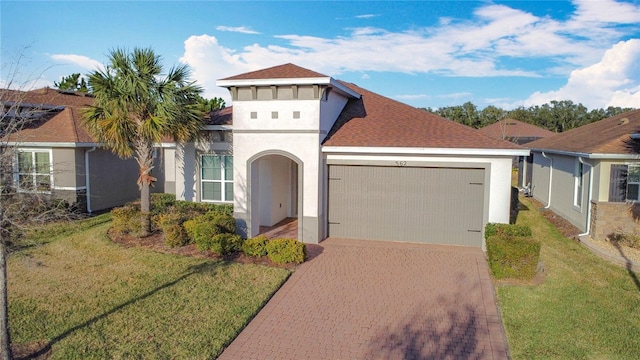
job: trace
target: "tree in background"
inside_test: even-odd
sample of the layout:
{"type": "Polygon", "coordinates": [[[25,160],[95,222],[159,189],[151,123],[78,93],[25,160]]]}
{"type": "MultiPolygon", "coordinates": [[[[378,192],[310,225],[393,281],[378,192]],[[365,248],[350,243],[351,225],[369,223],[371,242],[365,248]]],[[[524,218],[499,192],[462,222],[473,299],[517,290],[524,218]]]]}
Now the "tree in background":
{"type": "Polygon", "coordinates": [[[156,179],[152,176],[154,143],[159,143],[163,137],[169,136],[179,143],[191,141],[198,137],[203,125],[203,115],[199,104],[201,88],[189,79],[190,71],[186,65],[171,68],[164,77],[160,58],[150,49],[137,48],[128,53],[121,49],[111,50],[108,63],[103,70],[96,70],[89,75],[89,84],[95,97],[95,104],[85,111],[84,118],[88,130],[99,142],[103,143],[121,158],[134,157],[140,166],[138,182],[141,193],[141,236],[147,235],[150,231],[150,187],[156,179]]]}
{"type": "Polygon", "coordinates": [[[462,105],[444,107],[434,110],[427,108],[423,109],[443,117],[475,128],[479,128],[489,125],[502,119],[510,118],[541,127],[554,132],[562,132],[632,110],[631,108],[611,107],[589,111],[583,104],[576,104],[569,100],[558,101],[554,100],[547,104],[532,106],[528,108],[520,107],[510,111],[506,111],[498,107],[491,105],[480,111],[471,102],[467,102],[462,105]]]}
{"type": "Polygon", "coordinates": [[[199,102],[200,110],[205,113],[209,113],[213,111],[218,110],[225,108],[226,105],[224,100],[223,99],[219,97],[215,97],[211,99],[207,99],[203,97],[199,97],[198,104],[199,102]]]}
{"type": "Polygon", "coordinates": [[[89,93],[90,91],[86,82],[84,78],[82,78],[80,73],[75,73],[68,76],[62,78],[62,79],[59,83],[54,81],[54,86],[61,90],[71,91],[75,91],[83,93],[89,93]]]}

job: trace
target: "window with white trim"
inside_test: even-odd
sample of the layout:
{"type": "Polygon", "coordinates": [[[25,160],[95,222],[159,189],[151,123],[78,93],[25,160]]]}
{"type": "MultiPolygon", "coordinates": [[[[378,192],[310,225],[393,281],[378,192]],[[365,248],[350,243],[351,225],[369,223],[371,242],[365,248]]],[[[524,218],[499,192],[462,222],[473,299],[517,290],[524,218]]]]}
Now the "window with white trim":
{"type": "Polygon", "coordinates": [[[233,157],[229,155],[203,154],[200,161],[201,171],[201,201],[206,202],[233,202],[233,157]]]}
{"type": "Polygon", "coordinates": [[[19,191],[34,192],[50,192],[52,183],[51,170],[51,150],[21,150],[17,152],[16,170],[14,174],[14,181],[19,191]]]}
{"type": "Polygon", "coordinates": [[[582,163],[577,160],[576,167],[574,175],[574,206],[578,207],[582,207],[583,190],[584,180],[584,168],[582,163]]]}
{"type": "Polygon", "coordinates": [[[640,200],[640,166],[629,165],[628,168],[627,180],[626,189],[626,200],[632,201],[636,201],[640,200]]]}

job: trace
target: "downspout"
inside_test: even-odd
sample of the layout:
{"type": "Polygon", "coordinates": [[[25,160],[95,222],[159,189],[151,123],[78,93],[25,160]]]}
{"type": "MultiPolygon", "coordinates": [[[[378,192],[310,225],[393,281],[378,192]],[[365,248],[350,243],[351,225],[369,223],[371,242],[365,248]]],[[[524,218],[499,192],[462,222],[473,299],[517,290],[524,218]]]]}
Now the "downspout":
{"type": "Polygon", "coordinates": [[[578,157],[579,162],[584,165],[589,166],[589,184],[587,200],[588,201],[587,206],[587,219],[586,232],[579,234],[578,233],[578,237],[586,236],[590,234],[591,214],[591,200],[592,196],[593,178],[593,166],[587,162],[584,161],[582,157],[578,157]]]}
{"type": "Polygon", "coordinates": [[[542,209],[549,209],[551,204],[552,177],[553,171],[553,158],[547,156],[544,151],[541,153],[543,157],[549,160],[550,164],[549,184],[548,193],[548,198],[547,205],[542,209]]]}
{"type": "Polygon", "coordinates": [[[90,168],[89,153],[94,151],[98,148],[95,145],[92,149],[85,151],[85,174],[86,200],[87,212],[91,214],[92,213],[91,202],[90,179],[90,168]]]}

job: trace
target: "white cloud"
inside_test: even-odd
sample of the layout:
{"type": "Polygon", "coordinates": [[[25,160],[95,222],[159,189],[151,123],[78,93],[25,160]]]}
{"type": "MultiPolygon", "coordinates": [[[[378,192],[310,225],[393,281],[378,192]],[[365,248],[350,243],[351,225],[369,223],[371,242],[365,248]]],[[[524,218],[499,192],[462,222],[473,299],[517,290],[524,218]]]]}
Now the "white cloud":
{"type": "Polygon", "coordinates": [[[394,96],[396,99],[409,101],[413,100],[417,100],[430,99],[431,97],[430,95],[426,94],[406,94],[404,95],[398,95],[394,96]]]}
{"type": "MultiPolygon", "coordinates": [[[[640,11],[640,6],[606,0],[605,7],[592,1],[575,1],[577,11],[566,20],[556,20],[546,16],[537,16],[531,13],[504,5],[486,4],[475,9],[473,18],[469,20],[443,18],[431,27],[395,32],[373,27],[348,28],[343,36],[324,37],[295,34],[284,34],[275,36],[280,45],[255,43],[236,49],[230,49],[220,44],[213,35],[192,36],[185,41],[185,53],[180,60],[191,65],[197,80],[206,88],[208,96],[227,92],[216,88],[214,80],[243,72],[290,62],[334,77],[346,72],[396,72],[410,74],[432,74],[444,76],[481,77],[516,76],[523,77],[565,76],[580,77],[576,69],[586,69],[603,58],[605,51],[622,38],[620,32],[625,29],[615,28],[615,24],[628,24],[640,11]],[[606,21],[606,25],[594,26],[593,19],[599,13],[603,14],[599,24],[606,21]]],[[[627,86],[620,83],[619,87],[608,87],[620,102],[627,98],[627,86]]],[[[218,27],[218,29],[241,31],[253,31],[247,28],[218,27]]],[[[543,94],[533,94],[532,99],[543,94]]]]}
{"type": "Polygon", "coordinates": [[[587,26],[593,27],[594,23],[608,23],[631,24],[638,24],[640,17],[640,7],[630,3],[619,2],[612,0],[573,0],[577,8],[573,20],[577,22],[585,24],[587,26]]]}
{"type": "Polygon", "coordinates": [[[360,19],[367,19],[377,17],[381,15],[379,14],[361,14],[363,15],[359,15],[355,16],[355,18],[360,19]]]}
{"type": "Polygon", "coordinates": [[[65,63],[69,63],[77,65],[85,69],[92,71],[102,67],[102,64],[98,61],[90,58],[86,56],[74,54],[54,54],[50,57],[56,61],[65,63]]]}
{"type": "Polygon", "coordinates": [[[217,26],[215,30],[229,32],[233,32],[247,34],[260,34],[260,33],[248,27],[241,26],[241,27],[218,26],[217,26]]]}
{"type": "Polygon", "coordinates": [[[208,98],[217,97],[222,97],[229,104],[231,103],[228,91],[216,86],[215,82],[219,79],[230,76],[253,70],[253,68],[246,63],[236,54],[234,50],[226,48],[220,45],[215,36],[206,35],[193,36],[189,37],[184,43],[185,50],[183,55],[178,61],[188,64],[192,71],[192,76],[205,90],[203,96],[208,98]]]}
{"type": "Polygon", "coordinates": [[[26,91],[48,87],[52,88],[54,86],[53,82],[49,81],[42,76],[35,79],[20,82],[15,79],[8,80],[0,79],[0,88],[7,89],[26,91]]]}
{"type": "Polygon", "coordinates": [[[543,92],[535,92],[524,102],[528,105],[537,105],[546,103],[552,100],[570,100],[576,103],[581,103],[589,108],[605,108],[609,106],[632,107],[640,107],[640,39],[631,39],[631,40],[619,42],[605,52],[601,60],[593,65],[572,71],[567,83],[557,91],[543,92]]]}

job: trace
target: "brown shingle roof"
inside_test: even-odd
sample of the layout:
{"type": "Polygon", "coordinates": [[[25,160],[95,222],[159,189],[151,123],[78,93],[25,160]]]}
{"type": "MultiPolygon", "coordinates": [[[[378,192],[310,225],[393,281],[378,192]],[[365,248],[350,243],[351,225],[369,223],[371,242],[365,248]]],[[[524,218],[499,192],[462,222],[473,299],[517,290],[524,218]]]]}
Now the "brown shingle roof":
{"type": "Polygon", "coordinates": [[[344,85],[361,94],[361,99],[350,99],[325,140],[324,145],[329,146],[395,147],[455,148],[486,149],[522,149],[522,147],[507,141],[491,138],[480,133],[474,129],[452,121],[447,120],[434,114],[385,97],[354,85],[342,82],[344,85]]]}
{"type": "Polygon", "coordinates": [[[233,121],[232,117],[233,111],[232,105],[231,107],[226,107],[222,109],[211,112],[210,117],[206,123],[208,125],[232,125],[233,121]]]}
{"type": "Polygon", "coordinates": [[[232,76],[221,80],[245,80],[249,79],[253,80],[272,79],[309,78],[319,77],[326,78],[327,76],[311,70],[289,63],[255,71],[232,76]]]}
{"type": "Polygon", "coordinates": [[[596,154],[638,154],[638,147],[635,140],[634,142],[629,135],[635,133],[640,133],[640,109],[638,109],[605,119],[545,138],[527,144],[526,146],[533,149],[553,150],[596,154]]]}
{"type": "Polygon", "coordinates": [[[35,143],[33,142],[86,143],[94,142],[81,123],[81,108],[93,104],[93,97],[71,92],[62,92],[55,89],[44,88],[25,92],[12,90],[0,90],[0,101],[5,102],[15,102],[21,105],[31,107],[37,111],[47,106],[60,106],[63,110],[53,111],[41,121],[18,132],[11,135],[9,141],[35,143]]]}
{"type": "Polygon", "coordinates": [[[499,139],[514,138],[544,138],[555,134],[555,133],[531,124],[529,124],[513,119],[504,119],[479,129],[478,131],[488,136],[499,139]]]}

